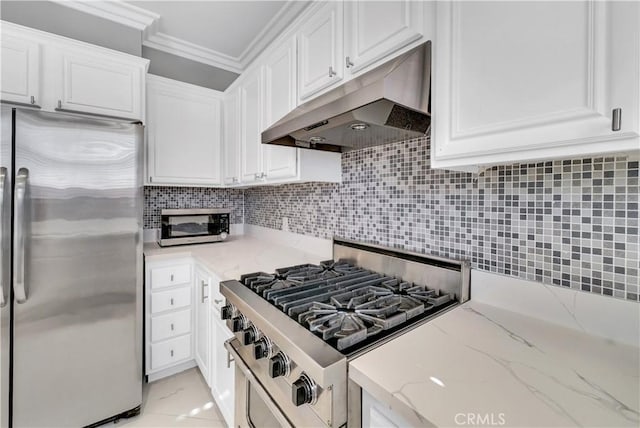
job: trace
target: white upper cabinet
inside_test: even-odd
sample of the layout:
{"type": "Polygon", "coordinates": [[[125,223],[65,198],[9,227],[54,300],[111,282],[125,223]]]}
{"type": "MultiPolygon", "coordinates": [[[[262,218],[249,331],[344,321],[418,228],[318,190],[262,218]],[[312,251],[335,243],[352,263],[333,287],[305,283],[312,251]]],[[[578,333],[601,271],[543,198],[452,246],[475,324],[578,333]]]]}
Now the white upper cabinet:
{"type": "Polygon", "coordinates": [[[240,93],[241,117],[241,133],[240,137],[241,147],[241,182],[246,183],[261,182],[264,178],[261,133],[263,129],[263,76],[264,70],[262,66],[247,75],[239,89],[240,93]]]}
{"type": "Polygon", "coordinates": [[[144,71],[135,64],[120,61],[116,58],[98,54],[94,55],[89,52],[62,48],[60,52],[58,66],[62,69],[60,87],[56,108],[125,118],[138,119],[143,117],[143,98],[144,71]],[[131,89],[138,88],[136,92],[131,89]]]}
{"type": "Polygon", "coordinates": [[[343,58],[343,3],[338,1],[333,1],[325,4],[312,15],[300,28],[297,35],[298,41],[298,60],[299,68],[298,73],[299,101],[305,101],[316,93],[342,80],[344,76],[343,58]]]}
{"type": "Polygon", "coordinates": [[[93,115],[145,121],[145,77],[149,62],[145,59],[14,24],[2,20],[2,48],[0,58],[2,64],[1,99],[7,102],[32,105],[46,111],[69,111],[93,115]]]}
{"type": "Polygon", "coordinates": [[[437,2],[437,36],[434,45],[432,167],[471,169],[480,165],[631,150],[638,148],[640,87],[640,2],[437,2]],[[613,109],[621,109],[621,126],[619,130],[612,124],[613,109]]]}
{"type": "Polygon", "coordinates": [[[233,90],[225,99],[223,113],[224,121],[223,132],[223,170],[224,176],[223,181],[225,185],[236,185],[240,183],[240,125],[239,121],[240,117],[240,95],[238,90],[233,90]]]}
{"type": "Polygon", "coordinates": [[[148,124],[147,128],[148,148],[148,165],[149,183],[154,184],[197,185],[221,185],[221,104],[222,94],[216,91],[155,76],[148,75],[148,124]]]}
{"type": "MultiPolygon", "coordinates": [[[[291,38],[278,48],[268,57],[264,70],[265,85],[264,114],[264,130],[275,123],[296,106],[296,38],[291,38]]],[[[295,177],[297,173],[297,148],[289,147],[263,145],[264,170],[267,179],[279,179],[291,177],[295,177]]]]}
{"type": "Polygon", "coordinates": [[[355,73],[422,37],[424,2],[407,0],[383,1],[356,0],[344,2],[345,14],[345,66],[351,74],[355,73]]]}
{"type": "Polygon", "coordinates": [[[1,93],[1,100],[21,104],[36,105],[40,103],[40,45],[36,42],[3,35],[1,42],[0,60],[1,66],[1,81],[0,85],[1,93]]]}

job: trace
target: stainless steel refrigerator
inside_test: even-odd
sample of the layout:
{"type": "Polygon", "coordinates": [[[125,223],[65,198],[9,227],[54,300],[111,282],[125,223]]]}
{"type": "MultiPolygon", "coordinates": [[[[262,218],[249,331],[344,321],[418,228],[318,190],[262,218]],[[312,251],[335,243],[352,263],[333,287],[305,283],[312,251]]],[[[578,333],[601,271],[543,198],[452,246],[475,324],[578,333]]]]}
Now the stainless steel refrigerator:
{"type": "Polygon", "coordinates": [[[138,412],[142,399],[142,160],[143,129],[141,125],[95,118],[41,112],[4,106],[1,111],[0,186],[1,245],[0,270],[2,299],[0,313],[0,368],[0,427],[77,427],[90,425],[119,415],[138,412]]]}

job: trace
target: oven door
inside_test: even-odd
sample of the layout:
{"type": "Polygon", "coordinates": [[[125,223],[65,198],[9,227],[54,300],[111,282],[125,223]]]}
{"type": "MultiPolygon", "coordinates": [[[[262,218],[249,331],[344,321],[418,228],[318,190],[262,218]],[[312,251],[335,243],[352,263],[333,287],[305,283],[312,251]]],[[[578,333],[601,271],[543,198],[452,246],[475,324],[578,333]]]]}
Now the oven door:
{"type": "Polygon", "coordinates": [[[249,368],[243,359],[235,349],[239,345],[239,341],[235,337],[225,342],[225,347],[232,357],[235,363],[235,422],[236,426],[241,428],[278,427],[288,428],[293,426],[249,368]]]}

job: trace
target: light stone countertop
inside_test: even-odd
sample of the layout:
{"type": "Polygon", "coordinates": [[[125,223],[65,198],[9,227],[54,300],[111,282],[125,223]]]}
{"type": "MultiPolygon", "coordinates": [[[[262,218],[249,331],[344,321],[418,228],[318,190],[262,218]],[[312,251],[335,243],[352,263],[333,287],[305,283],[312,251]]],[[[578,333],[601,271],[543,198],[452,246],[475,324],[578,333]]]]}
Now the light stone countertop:
{"type": "Polygon", "coordinates": [[[416,425],[447,427],[466,425],[493,425],[539,427],[598,426],[639,426],[640,380],[640,361],[638,348],[481,303],[470,301],[351,361],[349,365],[349,377],[397,413],[416,425]],[[485,418],[483,423],[478,424],[479,417],[485,418]],[[477,423],[470,423],[469,414],[473,419],[477,423]]]}
{"type": "Polygon", "coordinates": [[[159,261],[166,259],[181,257],[192,257],[204,266],[212,273],[218,276],[221,281],[239,279],[242,274],[260,271],[271,273],[277,268],[305,263],[316,263],[332,258],[330,253],[324,256],[283,245],[273,241],[245,235],[239,235],[217,243],[167,247],[161,247],[156,243],[144,243],[144,252],[147,262],[159,261]]]}
{"type": "MultiPolygon", "coordinates": [[[[349,365],[349,376],[371,394],[414,425],[449,427],[467,425],[541,427],[598,426],[640,426],[640,350],[636,342],[640,305],[554,287],[553,292],[567,295],[559,296],[549,292],[549,287],[503,278],[501,286],[495,275],[476,274],[476,281],[472,278],[472,300],[352,360],[349,365]],[[629,326],[632,345],[627,345],[593,334],[596,329],[585,326],[584,319],[595,319],[594,324],[607,329],[629,326]],[[469,416],[477,418],[484,417],[484,423],[470,423],[469,416]],[[553,323],[534,317],[539,313],[545,318],[554,319],[553,323]],[[571,322],[561,321],[553,307],[571,322]],[[505,296],[502,302],[494,301],[497,295],[505,296]],[[514,308],[518,313],[503,309],[514,308]]],[[[191,257],[205,266],[222,280],[239,279],[241,274],[258,271],[272,272],[279,267],[305,263],[316,263],[331,258],[330,246],[289,235],[283,236],[260,230],[259,237],[248,235],[232,237],[220,243],[161,248],[155,243],[145,243],[144,250],[147,262],[179,257],[191,257]]]]}

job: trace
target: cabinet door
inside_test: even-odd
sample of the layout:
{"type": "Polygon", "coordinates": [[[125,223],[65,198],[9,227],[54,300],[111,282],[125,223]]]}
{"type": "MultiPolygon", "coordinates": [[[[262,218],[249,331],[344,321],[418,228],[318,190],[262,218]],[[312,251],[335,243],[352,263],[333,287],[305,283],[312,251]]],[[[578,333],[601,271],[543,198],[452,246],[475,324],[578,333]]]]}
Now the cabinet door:
{"type": "Polygon", "coordinates": [[[57,107],[70,110],[142,120],[143,118],[144,71],[141,66],[124,63],[115,58],[104,55],[92,55],[90,51],[71,50],[61,49],[59,58],[62,68],[62,85],[59,94],[57,107]]]}
{"type": "Polygon", "coordinates": [[[558,157],[583,156],[587,154],[637,149],[640,89],[638,75],[640,68],[640,4],[633,2],[437,2],[437,42],[434,46],[434,95],[432,167],[455,167],[558,157]],[[612,130],[612,110],[616,108],[622,108],[622,128],[618,131],[612,130]]]}
{"type": "MultiPolygon", "coordinates": [[[[269,127],[295,108],[296,100],[296,40],[293,38],[274,52],[268,59],[265,65],[265,97],[264,110],[265,128],[269,127]]],[[[267,180],[295,177],[297,173],[297,149],[292,147],[272,146],[263,146],[264,168],[267,180]]]]}
{"type": "Polygon", "coordinates": [[[223,160],[224,184],[229,185],[239,184],[240,180],[240,130],[239,126],[240,110],[240,96],[239,91],[235,91],[226,98],[224,106],[224,119],[223,160]]]}
{"type": "Polygon", "coordinates": [[[261,136],[263,119],[262,115],[263,97],[263,66],[251,73],[240,88],[241,104],[241,179],[243,183],[249,183],[263,180],[263,162],[261,136]]]}
{"type": "Polygon", "coordinates": [[[345,65],[351,73],[355,73],[420,38],[423,27],[423,2],[407,0],[385,1],[377,1],[358,0],[345,2],[345,65]]]}
{"type": "Polygon", "coordinates": [[[344,76],[343,57],[343,3],[336,1],[327,3],[312,16],[302,27],[298,34],[298,74],[299,96],[300,101],[306,100],[316,93],[342,80],[344,76]]]}
{"type": "Polygon", "coordinates": [[[220,158],[221,152],[220,135],[221,129],[220,100],[212,97],[186,92],[179,87],[174,89],[169,85],[152,83],[148,89],[148,109],[149,113],[148,128],[148,155],[150,182],[161,184],[181,184],[212,185],[221,184],[220,158]]]}
{"type": "Polygon", "coordinates": [[[40,75],[40,45],[34,42],[19,39],[9,36],[3,34],[1,42],[0,60],[1,62],[1,93],[0,97],[4,101],[27,104],[40,104],[40,99],[39,77],[40,75]]]}
{"type": "Polygon", "coordinates": [[[195,360],[207,384],[210,384],[210,357],[211,315],[211,305],[209,300],[210,278],[203,272],[196,270],[196,276],[195,293],[196,297],[195,308],[196,315],[195,330],[195,360]]]}
{"type": "Polygon", "coordinates": [[[226,421],[228,426],[234,426],[235,368],[233,361],[229,361],[227,350],[224,346],[224,342],[234,336],[221,319],[219,313],[214,316],[214,320],[212,324],[215,330],[213,337],[213,346],[212,350],[214,364],[213,362],[211,389],[214,399],[226,421]]]}

